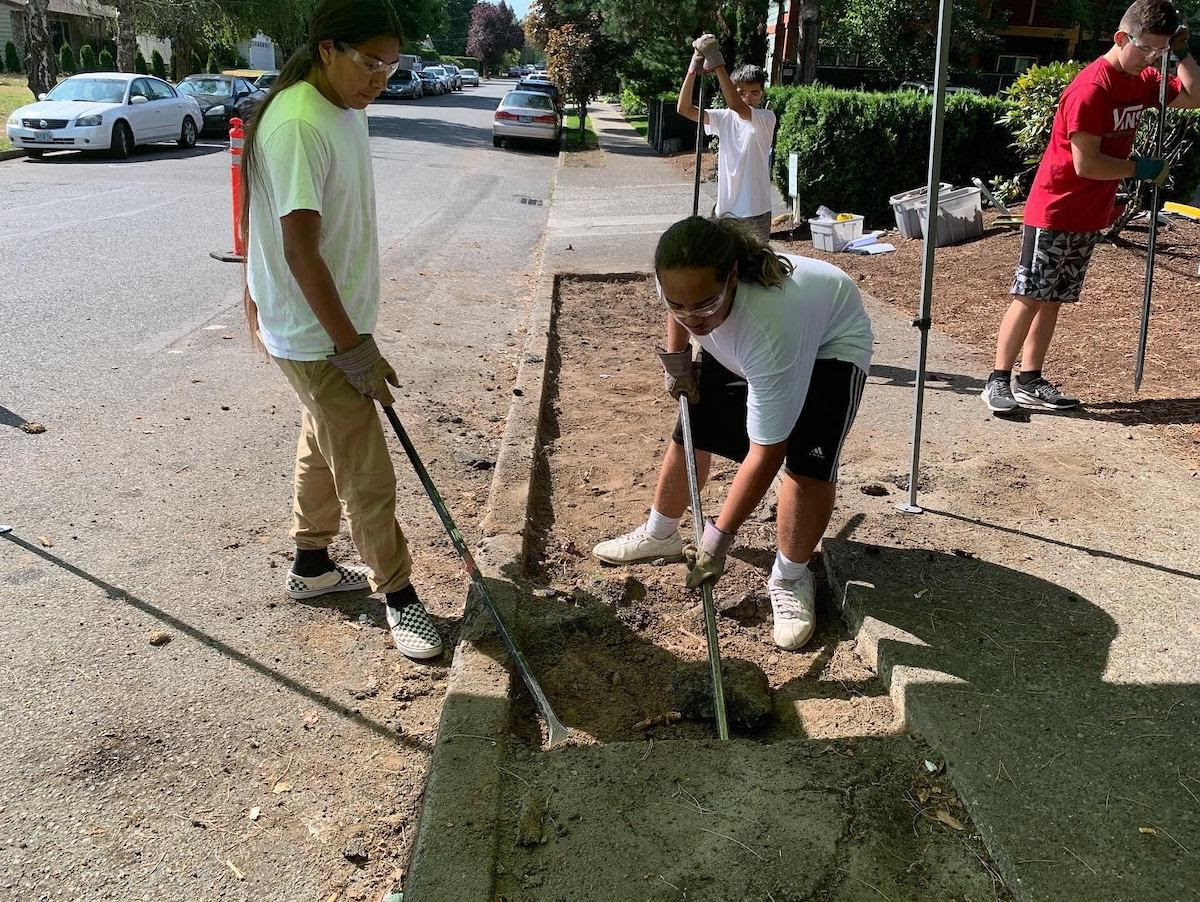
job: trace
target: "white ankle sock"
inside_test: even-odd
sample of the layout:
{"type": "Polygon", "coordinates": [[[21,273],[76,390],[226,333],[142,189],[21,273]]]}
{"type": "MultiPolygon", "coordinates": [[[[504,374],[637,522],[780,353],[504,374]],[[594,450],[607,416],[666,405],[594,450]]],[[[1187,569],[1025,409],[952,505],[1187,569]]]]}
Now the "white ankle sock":
{"type": "Polygon", "coordinates": [[[652,506],[646,525],[646,529],[653,538],[662,540],[669,538],[677,531],[682,518],[672,518],[664,516],[652,506]]]}
{"type": "Polygon", "coordinates": [[[791,581],[802,577],[808,572],[808,561],[800,562],[794,562],[787,558],[781,551],[777,551],[771,574],[772,578],[791,581]]]}

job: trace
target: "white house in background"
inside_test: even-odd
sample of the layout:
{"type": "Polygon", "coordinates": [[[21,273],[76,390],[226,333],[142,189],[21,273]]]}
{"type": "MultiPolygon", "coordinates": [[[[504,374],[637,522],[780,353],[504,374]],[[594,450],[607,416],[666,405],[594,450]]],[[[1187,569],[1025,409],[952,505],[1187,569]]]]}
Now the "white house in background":
{"type": "Polygon", "coordinates": [[[276,47],[271,39],[264,34],[260,33],[253,37],[238,44],[237,49],[240,56],[246,60],[250,69],[275,70],[278,66],[276,47]]]}
{"type": "MultiPolygon", "coordinates": [[[[53,44],[56,49],[69,42],[76,53],[84,43],[96,44],[111,32],[115,32],[118,13],[116,9],[93,0],[48,0],[48,23],[53,44]]],[[[19,50],[24,50],[24,21],[28,0],[0,0],[0,53],[7,41],[12,41],[19,50]]]]}

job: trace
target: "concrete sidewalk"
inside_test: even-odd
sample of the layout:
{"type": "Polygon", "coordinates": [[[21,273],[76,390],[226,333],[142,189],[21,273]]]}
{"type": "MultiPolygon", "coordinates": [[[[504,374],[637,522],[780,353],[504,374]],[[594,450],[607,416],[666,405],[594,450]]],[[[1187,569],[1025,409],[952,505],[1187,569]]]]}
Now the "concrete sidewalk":
{"type": "MultiPolygon", "coordinates": [[[[1144,424],[1146,412],[1101,405],[1071,416],[1037,415],[1002,421],[989,415],[977,396],[987,364],[978,350],[932,336],[921,496],[929,512],[913,519],[895,511],[907,479],[916,333],[896,309],[868,300],[878,339],[870,384],[843,463],[841,495],[824,553],[843,617],[858,634],[859,652],[878,671],[911,727],[938,748],[1014,893],[1021,899],[1196,899],[1200,830],[1200,581],[1194,525],[1200,522],[1200,478],[1144,424]]],[[[611,106],[591,113],[604,152],[602,166],[562,168],[549,221],[545,263],[548,271],[603,272],[648,271],[656,235],[691,209],[692,185],[644,143],[611,106]]]]}
{"type": "MultiPolygon", "coordinates": [[[[694,189],[692,180],[683,176],[671,163],[658,155],[625,120],[618,106],[598,103],[588,111],[602,151],[603,166],[572,166],[571,156],[560,171],[548,225],[544,264],[546,272],[566,271],[595,273],[650,271],[656,239],[669,225],[691,213],[694,189]]],[[[715,199],[715,185],[704,183],[701,187],[701,210],[710,209],[715,199]]]]}

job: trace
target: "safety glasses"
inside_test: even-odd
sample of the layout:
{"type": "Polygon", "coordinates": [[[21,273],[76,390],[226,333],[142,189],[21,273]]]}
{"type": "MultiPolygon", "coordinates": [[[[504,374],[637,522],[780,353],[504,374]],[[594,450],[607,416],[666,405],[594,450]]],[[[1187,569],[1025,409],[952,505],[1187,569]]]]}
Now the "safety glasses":
{"type": "Polygon", "coordinates": [[[1154,46],[1143,42],[1133,35],[1126,33],[1126,36],[1131,44],[1144,56],[1152,58],[1155,57],[1160,57],[1169,51],[1169,45],[1161,47],[1154,46]]]}
{"type": "Polygon", "coordinates": [[[380,76],[389,77],[397,71],[400,64],[399,59],[394,63],[388,63],[360,52],[351,46],[335,42],[337,49],[345,53],[365,72],[373,78],[380,76]]]}
{"type": "Polygon", "coordinates": [[[721,291],[715,295],[702,301],[697,305],[687,307],[673,303],[667,298],[657,277],[655,281],[658,296],[671,315],[679,322],[702,320],[717,314],[727,301],[731,282],[734,274],[732,270],[721,291]]]}

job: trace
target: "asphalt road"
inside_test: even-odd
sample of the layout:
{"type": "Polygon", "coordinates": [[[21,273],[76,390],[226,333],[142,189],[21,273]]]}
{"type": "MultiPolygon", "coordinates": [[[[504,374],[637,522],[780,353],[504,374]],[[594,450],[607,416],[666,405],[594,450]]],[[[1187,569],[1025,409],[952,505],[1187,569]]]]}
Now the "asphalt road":
{"type": "MultiPolygon", "coordinates": [[[[6,286],[0,296],[0,522],[15,527],[0,548],[0,898],[312,898],[374,892],[401,864],[438,713],[446,660],[425,669],[390,651],[376,604],[359,597],[337,607],[288,603],[283,596],[297,404],[281,375],[248,345],[240,307],[240,268],[209,258],[231,244],[227,153],[219,142],[185,152],[170,144],[143,149],[127,162],[70,154],[0,163],[0,249],[6,286]],[[343,843],[384,817],[396,835],[368,860],[343,854],[343,843]],[[425,688],[397,707],[388,680],[425,688]],[[159,648],[147,640],[158,629],[173,639],[159,648]],[[40,436],[19,429],[26,421],[45,424],[40,436]]],[[[490,115],[507,85],[502,81],[454,95],[370,108],[383,269],[384,304],[377,336],[404,383],[396,403],[465,532],[474,535],[508,401],[526,306],[538,266],[557,157],[538,149],[496,150],[490,144],[490,115]]],[[[453,556],[411,471],[400,457],[400,505],[417,563],[415,581],[451,638],[464,593],[453,556]]]]}

